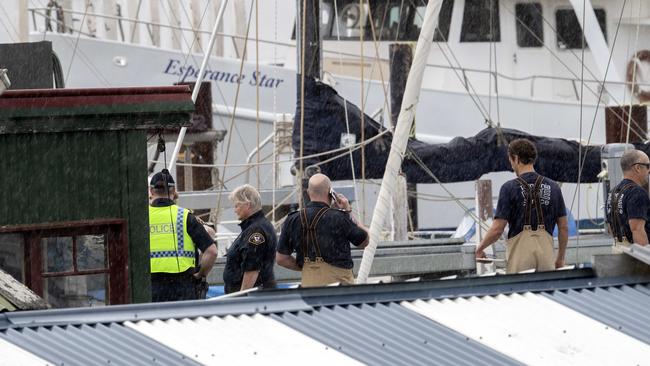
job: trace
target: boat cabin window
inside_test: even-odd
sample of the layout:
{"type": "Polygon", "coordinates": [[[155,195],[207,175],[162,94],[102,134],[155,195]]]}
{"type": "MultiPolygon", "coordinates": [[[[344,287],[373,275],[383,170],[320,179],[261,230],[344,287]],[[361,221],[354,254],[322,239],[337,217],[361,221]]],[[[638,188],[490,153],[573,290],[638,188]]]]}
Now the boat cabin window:
{"type": "Polygon", "coordinates": [[[461,28],[461,42],[500,42],[499,4],[498,0],[466,0],[463,16],[463,20],[461,28]]]}
{"type": "Polygon", "coordinates": [[[515,5],[516,21],[516,27],[517,45],[522,48],[537,47],[542,47],[544,42],[543,39],[543,24],[542,7],[541,3],[519,3],[515,5]]]}
{"type": "MultiPolygon", "coordinates": [[[[558,48],[563,49],[582,49],[582,39],[583,35],[581,27],[575,12],[573,9],[558,9],[556,12],[556,22],[557,44],[558,48]]],[[[594,10],[601,29],[607,42],[606,21],[606,13],[604,9],[600,8],[594,10]]]]}
{"type": "MultiPolygon", "coordinates": [[[[322,0],[321,5],[321,36],[323,40],[359,40],[362,33],[364,40],[371,41],[375,38],[379,41],[417,41],[422,26],[426,5],[416,1],[394,0],[374,0],[365,2],[361,7],[358,0],[322,0]]],[[[438,26],[434,35],[434,42],[446,42],[449,35],[453,5],[453,0],[444,0],[440,11],[438,26]]],[[[291,39],[295,39],[295,30],[301,31],[299,27],[295,29],[291,39]]]]}

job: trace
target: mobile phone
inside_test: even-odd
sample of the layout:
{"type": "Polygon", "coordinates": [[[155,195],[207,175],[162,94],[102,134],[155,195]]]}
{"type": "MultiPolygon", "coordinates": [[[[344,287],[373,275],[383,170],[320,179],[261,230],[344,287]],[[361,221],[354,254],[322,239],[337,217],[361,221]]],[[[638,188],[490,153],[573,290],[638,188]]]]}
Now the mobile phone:
{"type": "Polygon", "coordinates": [[[338,205],[338,202],[336,192],[332,189],[331,188],[329,193],[331,197],[332,201],[332,203],[338,205]]]}

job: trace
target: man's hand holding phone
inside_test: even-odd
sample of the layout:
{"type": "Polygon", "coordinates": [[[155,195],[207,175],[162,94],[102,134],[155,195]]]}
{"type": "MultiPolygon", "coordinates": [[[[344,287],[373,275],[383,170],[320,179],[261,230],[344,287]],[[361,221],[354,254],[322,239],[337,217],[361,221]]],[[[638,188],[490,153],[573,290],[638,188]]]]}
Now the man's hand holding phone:
{"type": "Polygon", "coordinates": [[[351,206],[347,198],[342,194],[338,193],[331,189],[330,191],[330,195],[332,199],[332,206],[346,211],[351,211],[351,206]]]}

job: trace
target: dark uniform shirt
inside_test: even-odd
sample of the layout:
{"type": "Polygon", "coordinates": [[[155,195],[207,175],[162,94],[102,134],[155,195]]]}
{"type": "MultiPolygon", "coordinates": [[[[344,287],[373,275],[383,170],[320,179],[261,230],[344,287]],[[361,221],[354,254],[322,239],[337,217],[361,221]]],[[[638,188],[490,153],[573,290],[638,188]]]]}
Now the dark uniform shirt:
{"type": "MultiPolygon", "coordinates": [[[[152,295],[152,301],[156,302],[165,301],[197,299],[195,284],[192,275],[196,272],[196,268],[191,268],[186,271],[181,273],[151,273],[152,295]]],[[[203,252],[214,242],[203,226],[191,212],[187,217],[187,233],[191,237],[195,247],[203,252]]],[[[152,207],[167,207],[175,204],[173,200],[165,198],[155,199],[151,204],[152,207]]],[[[176,212],[170,212],[170,222],[175,221],[176,216],[176,212]]],[[[198,267],[198,251],[196,254],[196,264],[198,267]]]]}
{"type": "MultiPolygon", "coordinates": [[[[353,265],[350,247],[350,243],[358,246],[366,240],[368,234],[352,221],[348,213],[337,209],[330,209],[324,215],[316,227],[316,233],[322,256],[325,262],[341,268],[351,269],[353,265]]],[[[297,265],[302,266],[304,262],[302,225],[299,211],[290,214],[283,225],[278,245],[278,253],[289,255],[296,251],[297,265]]],[[[309,202],[306,207],[308,222],[311,223],[315,216],[321,208],[329,206],[322,202],[309,202]]],[[[310,258],[315,260],[316,254],[315,249],[312,244],[309,249],[310,258]]]]}
{"type": "Polygon", "coordinates": [[[260,210],[241,222],[240,225],[242,232],[231,245],[227,252],[227,260],[223,275],[226,293],[236,292],[240,290],[243,279],[244,273],[250,271],[260,271],[254,287],[263,286],[264,288],[275,287],[275,280],[273,270],[275,259],[275,253],[277,245],[277,237],[273,226],[260,210]]]}
{"type": "MultiPolygon", "coordinates": [[[[512,238],[523,231],[526,209],[526,191],[522,188],[516,178],[503,184],[500,191],[495,218],[507,220],[509,225],[508,238],[512,238]]],[[[552,236],[558,218],[566,216],[566,208],[561,190],[557,183],[548,178],[544,177],[541,184],[539,194],[544,220],[545,230],[552,236]]],[[[538,176],[536,172],[528,172],[519,176],[530,185],[531,189],[533,189],[538,176]]],[[[536,229],[538,220],[535,208],[533,207],[531,213],[531,223],[532,229],[536,229]]]]}
{"type": "MultiPolygon", "coordinates": [[[[645,220],[645,229],[646,233],[650,238],[650,198],[647,191],[637,184],[628,179],[623,179],[612,192],[619,190],[625,185],[632,184],[632,186],[622,192],[619,198],[619,215],[621,224],[623,228],[623,233],[629,242],[633,242],[633,238],[629,223],[629,219],[641,219],[645,220]]],[[[612,226],[611,197],[611,193],[607,200],[607,217],[608,221],[612,226]]]]}

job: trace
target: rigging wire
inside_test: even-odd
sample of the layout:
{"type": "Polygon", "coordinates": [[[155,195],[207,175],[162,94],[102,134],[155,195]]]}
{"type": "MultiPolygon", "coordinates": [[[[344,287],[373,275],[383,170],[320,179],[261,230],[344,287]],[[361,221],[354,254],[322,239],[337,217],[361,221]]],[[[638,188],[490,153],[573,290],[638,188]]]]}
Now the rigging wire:
{"type": "MultiPolygon", "coordinates": [[[[73,51],[70,62],[68,66],[68,69],[66,73],[65,82],[66,86],[68,83],[69,77],[72,65],[74,60],[78,45],[80,39],[81,33],[78,33],[74,43],[73,51]]],[[[80,26],[80,28],[83,27],[84,21],[85,21],[88,9],[88,4],[86,4],[82,18],[80,26]]]]}
{"type": "MultiPolygon", "coordinates": [[[[599,100],[601,100],[604,89],[604,82],[607,78],[608,73],[611,63],[613,55],[619,32],[621,22],[627,0],[624,0],[620,15],[618,21],[616,30],[609,57],[603,78],[603,88],[601,88],[599,95],[599,100]]],[[[581,174],[585,164],[587,155],[585,154],[581,161],[579,161],[578,178],[578,185],[574,193],[571,203],[571,210],[573,209],[573,205],[580,185],[581,178],[581,174]]],[[[596,109],[593,117],[589,134],[587,141],[587,146],[589,145],[592,137],[595,124],[598,113],[598,109],[596,109]]],[[[582,146],[582,142],[580,142],[580,147],[582,146]]]]}
{"type": "MultiPolygon", "coordinates": [[[[275,137],[274,139],[273,158],[274,163],[272,166],[272,176],[273,182],[272,187],[274,188],[272,192],[272,200],[271,221],[276,222],[276,191],[278,184],[277,159],[277,155],[279,147],[278,145],[279,139],[277,136],[278,122],[276,117],[273,122],[273,129],[275,137]]],[[[278,0],[274,0],[274,41],[277,41],[278,7],[278,0]]],[[[273,44],[273,58],[274,66],[273,71],[274,77],[277,81],[277,44],[273,44]]],[[[273,88],[273,105],[272,110],[274,115],[277,116],[277,88],[273,88]]],[[[283,123],[285,119],[283,114],[283,123]]]]}
{"type": "MultiPolygon", "coordinates": [[[[352,178],[355,196],[358,197],[358,193],[356,177],[356,172],[353,155],[353,151],[350,146],[349,152],[352,178]]],[[[335,18],[334,19],[336,26],[337,40],[340,44],[341,41],[340,36],[340,28],[337,1],[333,1],[335,18]]],[[[348,113],[348,102],[346,98],[342,98],[343,100],[345,121],[346,125],[346,131],[349,136],[350,134],[350,127],[348,113]]],[[[342,75],[343,71],[343,61],[341,53],[339,51],[338,55],[339,61],[339,71],[342,75]]],[[[358,205],[355,205],[354,208],[356,216],[360,217],[358,205]]]]}
{"type": "MultiPolygon", "coordinates": [[[[640,15],[637,19],[635,43],[634,52],[632,60],[633,64],[632,78],[631,83],[630,102],[628,111],[628,115],[626,137],[625,143],[628,144],[630,135],[631,125],[632,110],[635,86],[636,78],[637,66],[636,55],[638,51],[638,42],[640,26],[640,15]]],[[[641,14],[641,6],[643,2],[639,1],[639,6],[637,14],[641,14]]]]}
{"type": "MultiPolygon", "coordinates": [[[[244,43],[244,47],[240,63],[239,74],[241,74],[243,70],[244,62],[245,61],[251,22],[252,20],[253,2],[251,2],[251,6],[249,12],[248,22],[246,32],[246,39],[244,43]]],[[[235,117],[239,99],[241,83],[237,83],[233,111],[231,119],[229,131],[231,131],[234,125],[235,117]]],[[[224,166],[227,165],[229,156],[230,149],[232,138],[232,133],[228,133],[228,140],[226,150],[226,155],[224,161],[224,166]]],[[[220,210],[221,206],[221,197],[220,195],[217,204],[216,215],[219,215],[220,210]]],[[[225,178],[226,170],[225,166],[222,170],[222,175],[220,180],[223,182],[225,178]]]]}
{"type": "MultiPolygon", "coordinates": [[[[364,88],[364,71],[365,67],[364,48],[364,38],[363,21],[364,17],[363,8],[364,0],[359,0],[359,12],[360,16],[359,20],[360,40],[361,69],[360,74],[361,103],[360,126],[361,142],[365,141],[365,111],[364,88]]],[[[362,190],[362,194],[360,202],[361,204],[361,221],[365,223],[366,217],[366,187],[365,183],[366,175],[365,167],[366,169],[365,152],[365,144],[362,144],[361,151],[361,170],[362,190]]]]}
{"type": "MultiPolygon", "coordinates": [[[[14,35],[7,26],[2,18],[0,18],[0,23],[6,31],[6,32],[14,43],[18,42],[18,41],[20,37],[20,33],[11,21],[9,21],[9,25],[13,31],[14,35]]],[[[0,4],[0,10],[2,10],[2,14],[9,14],[3,5],[1,1],[0,4]]]]}
{"type": "MultiPolygon", "coordinates": [[[[337,157],[345,156],[350,149],[355,150],[361,149],[362,143],[357,143],[348,147],[348,146],[309,155],[299,158],[294,158],[287,160],[280,160],[279,163],[290,162],[294,162],[297,160],[306,160],[335,153],[344,152],[337,157]]],[[[189,166],[202,168],[225,167],[247,167],[256,165],[256,163],[234,164],[216,164],[188,163],[178,162],[177,166],[189,166]]],[[[386,129],[371,138],[367,139],[363,144],[367,145],[392,131],[386,129]]],[[[264,165],[273,164],[273,162],[260,162],[259,165],[264,165]]],[[[151,160],[149,162],[157,162],[151,160]]]]}
{"type": "MultiPolygon", "coordinates": [[[[259,33],[259,0],[254,0],[255,4],[255,44],[256,48],[255,51],[256,73],[259,77],[259,33]]],[[[259,150],[261,141],[260,138],[261,133],[260,128],[260,87],[260,82],[259,79],[256,83],[256,128],[257,146],[259,150]]],[[[260,190],[261,186],[260,177],[260,155],[259,151],[256,155],[258,164],[256,172],[257,180],[257,190],[260,190]]]]}
{"type": "Polygon", "coordinates": [[[300,90],[300,164],[298,184],[300,188],[300,196],[298,200],[300,208],[303,208],[304,204],[303,200],[304,192],[303,182],[304,176],[304,163],[303,159],[304,153],[304,124],[305,120],[304,115],[305,106],[304,102],[305,90],[305,49],[306,43],[305,39],[306,35],[306,4],[303,3],[302,10],[302,14],[300,18],[300,41],[301,45],[300,52],[300,83],[301,81],[300,90]]]}
{"type": "MultiPolygon", "coordinates": [[[[581,79],[580,98],[579,121],[579,133],[578,156],[578,163],[581,163],[582,153],[582,138],[583,116],[584,79],[584,57],[586,45],[584,27],[585,29],[586,1],[582,0],[582,22],[583,28],[581,40],[581,44],[582,48],[581,53],[581,79]]],[[[577,225],[576,229],[578,234],[580,231],[580,199],[581,177],[581,167],[579,164],[578,176],[576,188],[578,210],[577,214],[578,218],[576,225],[577,225]]],[[[577,235],[576,242],[576,256],[575,263],[577,263],[580,246],[580,235],[577,235]]],[[[604,80],[606,80],[606,76],[605,74],[604,80]]],[[[573,207],[573,200],[572,205],[573,207]]]]}

